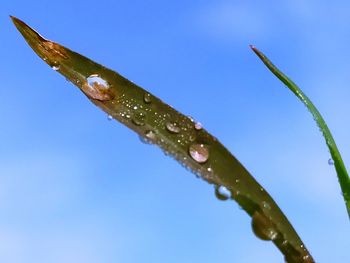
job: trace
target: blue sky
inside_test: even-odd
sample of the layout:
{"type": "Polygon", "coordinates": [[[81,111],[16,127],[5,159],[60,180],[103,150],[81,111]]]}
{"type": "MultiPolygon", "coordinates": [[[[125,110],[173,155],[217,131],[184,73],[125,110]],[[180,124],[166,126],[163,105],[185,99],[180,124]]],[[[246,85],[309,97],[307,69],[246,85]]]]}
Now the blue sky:
{"type": "Polygon", "coordinates": [[[88,101],[79,90],[53,71],[34,54],[13,26],[8,16],[13,15],[22,19],[45,36],[119,72],[186,114],[191,115],[224,143],[270,193],[289,218],[313,255],[317,262],[350,262],[348,250],[350,232],[349,223],[334,170],[327,162],[330,156],[320,132],[305,108],[278,80],[273,77],[247,46],[253,44],[263,51],[306,92],[318,107],[328,123],[348,168],[350,161],[350,89],[350,53],[348,47],[350,36],[350,3],[346,1],[287,0],[283,1],[174,1],[26,1],[14,0],[2,2],[0,12],[1,35],[0,70],[2,76],[0,114],[0,262],[121,262],[125,263],[146,262],[190,263],[195,262],[282,262],[282,256],[271,243],[259,240],[252,234],[249,217],[233,202],[221,202],[216,199],[212,187],[191,174],[155,147],[140,143],[137,136],[119,123],[107,120],[107,116],[88,101]]]}

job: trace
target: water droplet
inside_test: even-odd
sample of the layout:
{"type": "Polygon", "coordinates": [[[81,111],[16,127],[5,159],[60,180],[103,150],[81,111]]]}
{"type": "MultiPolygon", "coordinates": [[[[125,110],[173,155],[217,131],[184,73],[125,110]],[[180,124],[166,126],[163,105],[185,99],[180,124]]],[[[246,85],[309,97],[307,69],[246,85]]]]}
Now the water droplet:
{"type": "Polygon", "coordinates": [[[96,84],[100,85],[105,87],[105,89],[108,89],[109,86],[107,82],[96,74],[94,74],[90,75],[87,79],[87,82],[89,86],[94,86],[96,84]]]}
{"type": "Polygon", "coordinates": [[[197,162],[199,163],[203,163],[207,161],[209,157],[209,151],[207,147],[203,144],[192,144],[189,148],[189,153],[192,158],[197,162]]]}
{"type": "Polygon", "coordinates": [[[268,202],[264,201],[262,203],[263,208],[267,209],[268,210],[272,209],[271,208],[270,204],[268,202]]]}
{"type": "Polygon", "coordinates": [[[135,112],[132,119],[133,123],[139,126],[141,126],[145,124],[146,114],[144,112],[140,111],[136,112],[135,112]]]}
{"type": "Polygon", "coordinates": [[[153,144],[154,140],[155,140],[156,136],[155,132],[151,130],[147,130],[144,134],[144,136],[139,136],[139,137],[141,141],[142,142],[146,144],[153,144]]]}
{"type": "Polygon", "coordinates": [[[253,214],[252,221],[252,228],[255,235],[259,238],[263,240],[274,240],[278,237],[278,233],[273,224],[265,215],[258,211],[257,211],[253,214]]]}
{"type": "Polygon", "coordinates": [[[224,201],[228,200],[231,196],[231,193],[226,187],[222,186],[215,186],[215,194],[218,199],[224,201]]]}
{"type": "Polygon", "coordinates": [[[100,77],[96,74],[92,74],[94,75],[90,75],[86,80],[86,83],[83,84],[81,88],[84,92],[85,94],[94,99],[104,101],[113,99],[114,96],[109,89],[110,87],[107,81],[100,77]]]}
{"type": "Polygon", "coordinates": [[[197,130],[201,130],[203,128],[201,123],[200,122],[196,122],[194,126],[195,129],[197,130]]]}
{"type": "Polygon", "coordinates": [[[152,101],[151,94],[147,93],[144,94],[144,98],[143,98],[145,103],[150,104],[152,101]]]}
{"type": "Polygon", "coordinates": [[[166,127],[169,132],[174,133],[179,133],[181,130],[177,123],[175,122],[168,122],[167,124],[166,122],[166,127]]]}
{"type": "Polygon", "coordinates": [[[149,130],[145,132],[145,136],[149,139],[154,140],[156,137],[156,133],[154,131],[150,130],[149,130]]]}
{"type": "Polygon", "coordinates": [[[211,173],[212,171],[213,173],[213,170],[210,166],[209,168],[208,166],[207,171],[211,173]]]}
{"type": "Polygon", "coordinates": [[[112,115],[108,115],[107,119],[110,121],[113,120],[113,116],[112,115]]]}
{"type": "Polygon", "coordinates": [[[328,163],[330,165],[334,165],[334,160],[331,158],[329,158],[328,163]]]}
{"type": "Polygon", "coordinates": [[[53,65],[52,68],[54,71],[58,71],[60,68],[60,66],[58,65],[53,65]]]}

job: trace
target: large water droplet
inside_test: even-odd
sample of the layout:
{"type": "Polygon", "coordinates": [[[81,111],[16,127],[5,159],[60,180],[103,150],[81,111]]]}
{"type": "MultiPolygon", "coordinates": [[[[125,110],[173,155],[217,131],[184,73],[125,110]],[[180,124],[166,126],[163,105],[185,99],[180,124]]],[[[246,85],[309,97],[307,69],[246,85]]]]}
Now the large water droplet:
{"type": "Polygon", "coordinates": [[[328,161],[329,166],[330,165],[334,165],[334,161],[331,157],[328,161]]]}
{"type": "Polygon", "coordinates": [[[138,112],[135,112],[132,119],[133,123],[139,126],[141,126],[145,124],[146,115],[145,113],[141,111],[136,111],[138,112]]]}
{"type": "Polygon", "coordinates": [[[100,86],[102,88],[108,89],[109,87],[109,86],[106,80],[103,79],[96,74],[94,74],[90,75],[87,79],[87,82],[89,86],[93,87],[96,84],[100,86]]]}
{"type": "Polygon", "coordinates": [[[223,201],[227,200],[231,197],[231,193],[226,187],[222,186],[215,186],[215,194],[218,199],[223,201]]]}
{"type": "Polygon", "coordinates": [[[252,221],[252,229],[256,236],[263,240],[274,240],[278,237],[278,233],[273,224],[265,215],[258,211],[257,211],[253,214],[252,221]]]}
{"type": "Polygon", "coordinates": [[[85,82],[81,87],[85,94],[89,96],[91,98],[98,100],[105,101],[113,99],[114,95],[113,94],[109,89],[110,87],[107,81],[103,79],[96,74],[92,74],[94,75],[90,75],[86,80],[86,84],[85,82]]]}
{"type": "Polygon", "coordinates": [[[209,151],[206,145],[202,144],[191,144],[189,148],[189,153],[192,158],[193,159],[197,162],[199,163],[203,163],[207,161],[209,157],[209,151]]]}
{"type": "Polygon", "coordinates": [[[144,98],[143,98],[145,103],[150,104],[152,101],[152,99],[151,94],[147,93],[146,93],[144,94],[144,98]]]}
{"type": "Polygon", "coordinates": [[[172,133],[179,133],[181,129],[180,128],[176,122],[167,122],[166,125],[167,130],[172,133]]]}
{"type": "Polygon", "coordinates": [[[112,115],[108,115],[107,119],[110,121],[113,120],[113,116],[112,115]]]}

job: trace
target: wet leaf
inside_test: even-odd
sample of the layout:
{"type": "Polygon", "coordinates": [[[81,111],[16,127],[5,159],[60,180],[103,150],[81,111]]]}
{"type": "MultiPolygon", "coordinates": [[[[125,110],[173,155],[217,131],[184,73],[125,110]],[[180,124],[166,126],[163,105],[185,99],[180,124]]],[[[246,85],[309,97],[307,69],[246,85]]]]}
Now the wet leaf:
{"type": "Polygon", "coordinates": [[[230,198],[236,200],[239,204],[253,219],[254,232],[259,233],[258,237],[268,240],[272,240],[284,255],[288,262],[313,262],[312,258],[294,229],[271,197],[232,154],[214,137],[205,130],[201,124],[175,110],[155,96],[113,71],[81,55],[42,37],[24,23],[16,18],[12,17],[14,23],[25,39],[35,52],[50,66],[78,87],[87,97],[93,103],[104,111],[110,116],[124,124],[138,134],[145,142],[157,145],[167,154],[172,156],[179,162],[216,188],[223,187],[231,192],[230,198]]]}

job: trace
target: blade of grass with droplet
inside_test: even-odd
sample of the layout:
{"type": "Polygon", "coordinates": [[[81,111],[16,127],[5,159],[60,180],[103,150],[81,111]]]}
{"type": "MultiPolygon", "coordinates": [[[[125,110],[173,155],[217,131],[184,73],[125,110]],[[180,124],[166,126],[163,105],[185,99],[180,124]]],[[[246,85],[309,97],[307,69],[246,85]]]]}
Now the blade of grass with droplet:
{"type": "Polygon", "coordinates": [[[77,86],[87,97],[93,103],[115,119],[121,122],[141,136],[146,141],[159,146],[163,151],[172,156],[183,165],[217,188],[224,187],[230,191],[232,199],[236,200],[239,204],[252,218],[252,227],[254,232],[259,238],[272,241],[285,256],[287,262],[314,262],[298,235],[278,206],[265,190],[230,152],[214,137],[190,118],[180,113],[159,99],[115,72],[95,62],[54,42],[45,39],[19,19],[12,17],[14,24],[34,51],[50,66],[77,86]]]}
{"type": "Polygon", "coordinates": [[[331,133],[326,123],[318,110],[311,101],[295,83],[275,66],[263,53],[253,46],[250,46],[255,53],[262,61],[273,74],[280,80],[298,97],[311,113],[318,126],[321,130],[332,157],[337,174],[339,183],[340,184],[348,215],[350,218],[350,179],[340,153],[335,142],[331,133]]]}

